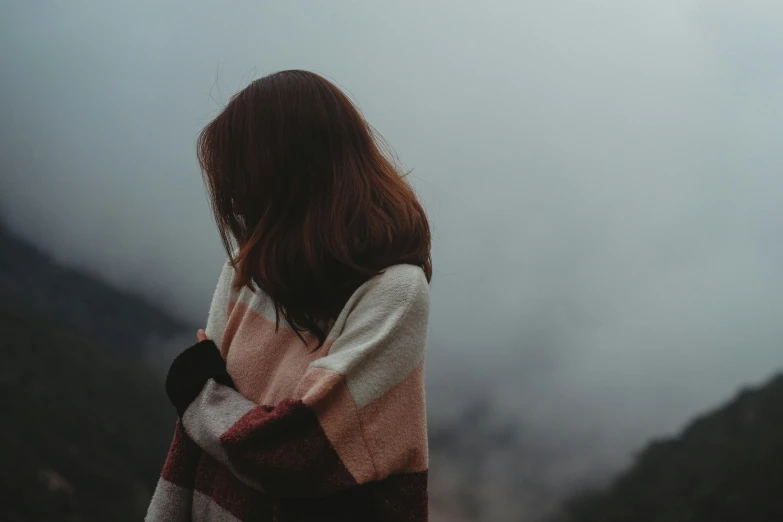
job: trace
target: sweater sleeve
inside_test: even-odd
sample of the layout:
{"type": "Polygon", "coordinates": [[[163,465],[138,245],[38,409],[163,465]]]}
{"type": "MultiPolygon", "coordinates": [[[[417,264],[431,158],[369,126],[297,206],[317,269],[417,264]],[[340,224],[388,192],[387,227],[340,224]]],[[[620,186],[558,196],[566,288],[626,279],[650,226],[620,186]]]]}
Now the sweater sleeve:
{"type": "Polygon", "coordinates": [[[422,271],[412,266],[394,267],[362,286],[351,298],[335,324],[327,346],[328,354],[310,364],[293,396],[275,405],[256,405],[233,389],[217,359],[203,355],[197,364],[212,366],[212,371],[194,371],[173,368],[169,378],[193,387],[184,374],[201,374],[204,385],[189,403],[181,404],[183,428],[199,447],[227,466],[244,482],[270,495],[280,497],[312,497],[328,495],[396,474],[420,472],[427,470],[427,441],[424,393],[424,362],[429,306],[429,287],[422,271]]]}

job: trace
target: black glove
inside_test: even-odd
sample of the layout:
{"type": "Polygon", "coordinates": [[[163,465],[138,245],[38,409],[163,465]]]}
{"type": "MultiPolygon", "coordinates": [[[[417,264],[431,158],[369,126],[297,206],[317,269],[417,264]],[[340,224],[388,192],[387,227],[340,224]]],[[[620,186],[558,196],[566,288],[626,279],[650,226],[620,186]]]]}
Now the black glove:
{"type": "Polygon", "coordinates": [[[220,384],[235,388],[233,381],[227,372],[225,362],[213,341],[208,339],[197,343],[184,351],[174,359],[170,367],[165,383],[167,395],[174,406],[180,418],[182,418],[187,408],[197,397],[209,379],[213,379],[220,384]]]}

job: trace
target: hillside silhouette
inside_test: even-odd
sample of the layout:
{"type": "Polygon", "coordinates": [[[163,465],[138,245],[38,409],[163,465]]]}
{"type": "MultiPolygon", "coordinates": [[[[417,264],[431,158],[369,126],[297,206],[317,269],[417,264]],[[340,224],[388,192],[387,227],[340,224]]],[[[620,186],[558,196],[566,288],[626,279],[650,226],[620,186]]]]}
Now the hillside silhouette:
{"type": "Polygon", "coordinates": [[[582,494],[568,504],[563,522],[783,522],[783,392],[783,375],[778,375],[762,386],[741,391],[731,402],[695,420],[678,437],[653,442],[638,456],[634,465],[617,479],[607,491],[582,494]]]}
{"type": "Polygon", "coordinates": [[[141,348],[154,349],[139,332],[151,332],[162,337],[181,333],[186,325],[139,299],[114,289],[79,271],[65,268],[6,231],[0,229],[0,333],[5,361],[0,367],[0,416],[4,423],[0,435],[0,520],[7,522],[44,522],[142,521],[166,452],[175,418],[167,403],[159,376],[146,367],[141,348]]]}

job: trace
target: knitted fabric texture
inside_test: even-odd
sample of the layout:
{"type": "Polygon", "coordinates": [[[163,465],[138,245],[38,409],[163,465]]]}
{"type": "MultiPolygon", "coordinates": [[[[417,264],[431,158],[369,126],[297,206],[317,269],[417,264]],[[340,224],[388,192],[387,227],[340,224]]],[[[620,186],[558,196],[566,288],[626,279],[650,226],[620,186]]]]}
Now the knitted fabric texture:
{"type": "Polygon", "coordinates": [[[273,302],[258,288],[233,291],[234,269],[226,262],[211,304],[206,333],[213,342],[202,342],[188,349],[169,372],[168,391],[180,414],[165,464],[145,520],[149,522],[217,521],[221,522],[376,521],[426,522],[428,457],[424,384],[424,361],[429,310],[429,286],[422,269],[411,265],[394,265],[357,289],[331,327],[325,345],[314,351],[318,340],[306,334],[306,346],[282,318],[277,329],[273,302]]]}

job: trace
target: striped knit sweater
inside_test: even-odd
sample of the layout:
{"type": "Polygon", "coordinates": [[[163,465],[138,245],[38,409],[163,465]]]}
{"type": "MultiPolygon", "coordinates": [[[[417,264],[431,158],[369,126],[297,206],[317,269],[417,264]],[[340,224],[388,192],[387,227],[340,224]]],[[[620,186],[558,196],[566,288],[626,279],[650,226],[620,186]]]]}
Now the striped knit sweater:
{"type": "Polygon", "coordinates": [[[274,305],[262,291],[231,290],[235,271],[226,263],[221,274],[210,309],[206,332],[210,339],[196,344],[177,357],[169,372],[166,389],[180,416],[163,470],[146,517],[146,522],[329,521],[427,521],[427,488],[428,455],[424,390],[424,360],[429,308],[429,287],[422,269],[411,265],[395,265],[357,289],[331,327],[324,346],[313,352],[317,340],[307,335],[308,349],[283,320],[276,331],[274,305]]]}

